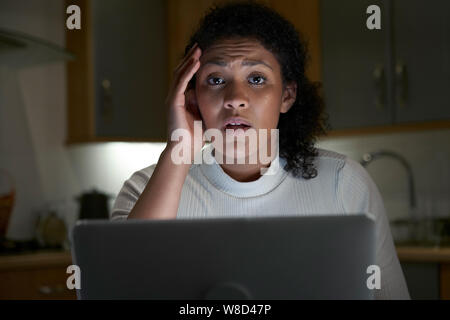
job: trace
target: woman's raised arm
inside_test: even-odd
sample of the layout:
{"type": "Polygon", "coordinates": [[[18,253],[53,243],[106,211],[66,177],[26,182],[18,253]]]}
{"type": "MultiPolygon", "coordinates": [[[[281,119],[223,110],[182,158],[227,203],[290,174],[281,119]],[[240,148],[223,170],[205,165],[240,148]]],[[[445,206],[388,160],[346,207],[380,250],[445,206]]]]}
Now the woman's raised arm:
{"type": "Polygon", "coordinates": [[[175,219],[177,214],[182,188],[192,162],[194,155],[199,150],[194,150],[193,145],[194,120],[201,120],[197,105],[193,101],[189,101],[186,97],[186,89],[189,82],[200,67],[200,60],[201,51],[198,46],[194,45],[177,67],[174,72],[174,79],[171,85],[166,101],[166,105],[168,109],[168,143],[160,157],[153,173],[145,188],[128,216],[128,219],[175,219]],[[182,143],[191,150],[191,159],[190,163],[177,164],[172,159],[172,154],[177,143],[182,143]],[[189,141],[172,142],[171,139],[172,132],[177,129],[181,129],[185,130],[185,134],[190,137],[189,141]]]}

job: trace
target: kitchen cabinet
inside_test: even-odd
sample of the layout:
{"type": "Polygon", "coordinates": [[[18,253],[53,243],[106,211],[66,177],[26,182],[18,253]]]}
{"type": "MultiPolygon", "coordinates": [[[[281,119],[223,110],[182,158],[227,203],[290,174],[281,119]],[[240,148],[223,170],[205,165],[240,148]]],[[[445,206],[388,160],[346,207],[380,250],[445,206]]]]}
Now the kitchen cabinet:
{"type": "Polygon", "coordinates": [[[387,36],[386,27],[376,31],[368,30],[366,26],[366,8],[372,4],[380,5],[382,12],[385,12],[381,1],[363,0],[351,1],[321,1],[322,56],[323,60],[322,66],[323,74],[324,98],[333,128],[344,128],[361,126],[380,125],[389,123],[391,118],[390,107],[387,102],[385,51],[387,36]]]}
{"type": "Polygon", "coordinates": [[[350,129],[383,126],[392,129],[405,127],[416,128],[450,127],[450,106],[449,102],[450,72],[450,2],[443,0],[433,0],[423,4],[400,0],[396,1],[386,0],[351,0],[340,2],[329,0],[320,0],[320,17],[324,98],[333,129],[350,129]],[[381,30],[369,30],[366,26],[366,20],[369,16],[366,12],[367,7],[374,4],[381,8],[381,30]]]}
{"type": "Polygon", "coordinates": [[[408,287],[410,295],[412,299],[437,299],[450,300],[450,247],[434,247],[396,246],[398,256],[408,287]]]}
{"type": "Polygon", "coordinates": [[[166,5],[164,0],[136,0],[132,1],[110,0],[85,0],[77,2],[81,10],[81,29],[66,30],[66,47],[77,56],[77,60],[67,63],[68,125],[67,143],[98,141],[165,141],[167,132],[166,123],[166,112],[164,102],[167,92],[166,58],[167,54],[166,35],[166,5]]]}
{"type": "Polygon", "coordinates": [[[72,264],[70,252],[60,251],[48,251],[31,253],[3,255],[0,256],[0,299],[37,299],[41,300],[54,299],[62,299],[67,300],[76,299],[76,294],[75,290],[69,290],[66,285],[67,278],[71,275],[66,273],[67,267],[72,264]]]}
{"type": "Polygon", "coordinates": [[[395,81],[395,121],[400,122],[427,120],[450,119],[450,57],[450,2],[446,0],[435,0],[429,1],[425,4],[416,1],[396,0],[392,2],[394,16],[393,23],[395,48],[393,48],[395,67],[394,71],[395,81]]]}
{"type": "Polygon", "coordinates": [[[403,262],[401,265],[408,288],[411,299],[416,300],[422,300],[426,299],[433,300],[440,300],[440,284],[439,263],[431,263],[403,262]]]}

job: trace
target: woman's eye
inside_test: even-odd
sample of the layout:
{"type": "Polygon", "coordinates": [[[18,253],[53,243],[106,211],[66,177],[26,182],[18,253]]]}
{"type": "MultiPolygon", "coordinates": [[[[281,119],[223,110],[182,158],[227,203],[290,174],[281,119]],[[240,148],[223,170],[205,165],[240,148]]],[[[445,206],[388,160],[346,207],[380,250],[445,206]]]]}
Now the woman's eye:
{"type": "MultiPolygon", "coordinates": [[[[261,85],[265,83],[266,82],[266,78],[265,77],[260,75],[255,75],[257,76],[253,76],[249,77],[249,83],[253,85],[261,85]]],[[[221,85],[225,83],[224,79],[219,77],[211,77],[207,79],[208,84],[214,86],[221,85]]]]}
{"type": "Polygon", "coordinates": [[[266,78],[262,76],[258,75],[259,76],[251,76],[249,81],[250,83],[255,85],[259,85],[263,84],[266,80],[266,78]],[[251,79],[257,80],[254,83],[252,80],[251,79]]]}
{"type": "Polygon", "coordinates": [[[211,85],[219,85],[224,83],[222,82],[224,82],[222,78],[214,77],[212,77],[208,79],[208,83],[211,85]]]}

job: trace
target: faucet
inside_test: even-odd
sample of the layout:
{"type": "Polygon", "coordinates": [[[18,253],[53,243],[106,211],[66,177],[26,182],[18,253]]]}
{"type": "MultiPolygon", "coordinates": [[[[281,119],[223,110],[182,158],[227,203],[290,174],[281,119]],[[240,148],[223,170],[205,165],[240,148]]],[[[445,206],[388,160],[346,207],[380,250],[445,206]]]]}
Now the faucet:
{"type": "Polygon", "coordinates": [[[412,212],[416,207],[416,199],[415,192],[413,175],[412,170],[410,165],[404,157],[399,154],[392,151],[382,150],[374,152],[366,153],[364,154],[360,163],[364,168],[371,162],[379,158],[388,157],[393,158],[399,161],[407,171],[409,188],[409,192],[410,208],[412,212]]]}

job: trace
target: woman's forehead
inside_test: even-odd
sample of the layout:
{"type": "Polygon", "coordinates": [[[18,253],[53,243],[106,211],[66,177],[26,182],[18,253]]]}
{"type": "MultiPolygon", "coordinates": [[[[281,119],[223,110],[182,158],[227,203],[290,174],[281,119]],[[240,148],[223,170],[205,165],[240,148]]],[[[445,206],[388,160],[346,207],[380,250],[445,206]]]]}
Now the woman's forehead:
{"type": "Polygon", "coordinates": [[[230,63],[237,60],[242,61],[246,60],[251,61],[261,61],[265,62],[270,66],[277,62],[275,56],[262,45],[259,41],[245,38],[246,39],[229,39],[217,41],[203,52],[200,58],[201,63],[204,64],[213,61],[222,61],[225,63],[230,63]]]}
{"type": "Polygon", "coordinates": [[[212,43],[208,48],[208,50],[217,49],[221,49],[230,47],[241,48],[252,47],[254,48],[262,46],[260,42],[258,40],[251,38],[240,38],[236,37],[234,38],[227,38],[218,40],[212,43]]]}

